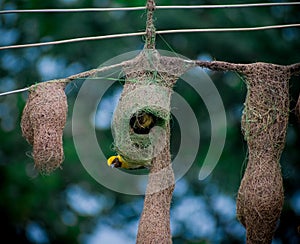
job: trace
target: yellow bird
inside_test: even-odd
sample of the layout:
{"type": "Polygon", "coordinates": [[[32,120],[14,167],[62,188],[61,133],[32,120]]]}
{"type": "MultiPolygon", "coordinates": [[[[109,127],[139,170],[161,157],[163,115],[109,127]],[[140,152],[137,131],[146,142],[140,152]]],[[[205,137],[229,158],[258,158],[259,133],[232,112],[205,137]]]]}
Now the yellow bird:
{"type": "Polygon", "coordinates": [[[130,120],[130,125],[134,132],[138,134],[148,134],[153,127],[154,127],[156,120],[156,118],[151,114],[143,111],[136,114],[134,114],[130,120]]]}
{"type": "MultiPolygon", "coordinates": [[[[156,118],[153,114],[145,112],[146,111],[139,111],[141,112],[136,113],[131,117],[130,122],[130,126],[133,132],[137,134],[148,134],[152,128],[153,128],[157,120],[156,118]]],[[[150,161],[148,161],[140,162],[140,164],[136,163],[131,163],[124,159],[125,158],[120,155],[116,155],[118,156],[112,156],[108,158],[107,162],[108,166],[116,168],[120,168],[129,170],[138,169],[142,169],[150,167],[150,161]]]]}
{"type": "Polygon", "coordinates": [[[127,162],[119,155],[115,156],[111,156],[110,158],[108,158],[107,162],[108,166],[118,168],[129,168],[129,166],[127,162]]]}
{"type": "Polygon", "coordinates": [[[112,156],[108,158],[107,162],[108,166],[115,168],[120,168],[129,170],[136,169],[140,169],[145,168],[144,166],[133,164],[128,163],[122,156],[118,155],[116,156],[112,156]]]}

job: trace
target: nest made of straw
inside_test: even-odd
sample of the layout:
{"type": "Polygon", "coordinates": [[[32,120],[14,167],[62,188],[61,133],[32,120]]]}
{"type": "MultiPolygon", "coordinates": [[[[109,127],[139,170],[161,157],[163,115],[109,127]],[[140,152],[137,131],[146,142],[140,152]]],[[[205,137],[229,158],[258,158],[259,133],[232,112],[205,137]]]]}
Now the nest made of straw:
{"type": "Polygon", "coordinates": [[[32,86],[29,90],[29,96],[22,115],[21,124],[22,134],[31,145],[33,145],[33,155],[35,166],[41,173],[48,174],[60,166],[64,158],[62,141],[63,131],[66,122],[68,106],[67,105],[67,99],[64,90],[66,83],[62,82],[45,82],[32,86]]]}
{"type": "Polygon", "coordinates": [[[299,94],[298,98],[294,111],[295,114],[299,125],[300,123],[300,96],[299,94]]]}
{"type": "Polygon", "coordinates": [[[113,120],[113,130],[115,150],[129,162],[135,164],[144,164],[148,167],[155,153],[155,145],[161,141],[164,136],[164,129],[168,122],[170,117],[170,102],[171,90],[161,86],[153,84],[144,84],[140,81],[138,85],[127,82],[126,83],[117,107],[114,113],[113,120]],[[131,120],[137,116],[136,115],[146,113],[155,118],[155,124],[153,124],[153,128],[146,133],[137,133],[132,127],[131,120]]]}
{"type": "Polygon", "coordinates": [[[150,166],[151,161],[157,153],[157,148],[164,148],[166,133],[166,128],[169,122],[171,114],[170,104],[172,89],[179,76],[185,72],[190,66],[186,64],[180,59],[162,56],[155,50],[151,49],[149,50],[145,49],[135,58],[128,63],[123,69],[126,76],[125,82],[121,96],[114,114],[112,127],[114,138],[114,145],[116,152],[124,157],[126,161],[133,164],[150,166]],[[156,119],[152,129],[147,133],[138,133],[132,128],[130,123],[133,117],[141,113],[146,113],[156,119]]]}
{"type": "Polygon", "coordinates": [[[285,142],[289,110],[289,98],[288,83],[290,76],[289,70],[284,66],[262,63],[257,63],[244,66],[242,73],[245,79],[248,90],[242,120],[242,130],[248,145],[249,153],[248,164],[239,189],[237,200],[237,214],[238,218],[245,227],[247,231],[247,243],[271,243],[276,226],[281,213],[284,200],[284,194],[282,180],[281,170],[279,162],[285,142]]]}

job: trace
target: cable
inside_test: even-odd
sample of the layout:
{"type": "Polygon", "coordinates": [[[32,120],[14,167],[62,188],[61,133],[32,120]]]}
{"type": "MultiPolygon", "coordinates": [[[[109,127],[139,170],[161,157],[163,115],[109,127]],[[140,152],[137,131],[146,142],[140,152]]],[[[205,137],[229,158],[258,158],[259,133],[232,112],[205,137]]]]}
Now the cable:
{"type": "Polygon", "coordinates": [[[188,29],[170,30],[166,30],[156,31],[157,34],[164,34],[179,33],[183,33],[202,32],[228,32],[247,31],[257,31],[261,30],[278,29],[283,28],[300,27],[300,24],[288,24],[284,25],[277,25],[265,26],[255,27],[235,28],[220,28],[200,29],[188,29]]]}
{"type": "Polygon", "coordinates": [[[0,92],[0,96],[10,95],[11,94],[23,92],[28,90],[30,88],[27,87],[25,88],[19,89],[5,92],[1,93],[0,92]]]}
{"type": "MultiPolygon", "coordinates": [[[[9,14],[16,13],[14,14],[27,13],[57,13],[80,12],[93,12],[116,11],[129,11],[144,10],[146,9],[145,5],[140,7],[126,7],[104,8],[85,8],[63,9],[38,9],[16,10],[0,10],[0,14],[9,14]]],[[[169,9],[205,9],[228,8],[237,8],[260,7],[283,6],[300,5],[300,2],[282,2],[280,3],[262,3],[240,4],[236,4],[214,5],[184,5],[162,6],[156,6],[156,10],[162,9],[160,10],[169,9]]]]}
{"type": "MultiPolygon", "coordinates": [[[[145,35],[147,32],[136,32],[134,33],[130,33],[116,34],[100,36],[85,37],[68,39],[55,41],[37,43],[5,46],[0,47],[0,50],[3,50],[20,48],[37,47],[42,46],[62,44],[69,43],[85,41],[97,40],[106,39],[137,36],[145,35]]],[[[193,29],[188,29],[166,30],[159,30],[155,32],[158,34],[166,34],[181,33],[204,32],[227,32],[250,31],[254,31],[274,29],[287,28],[296,27],[300,27],[300,22],[295,24],[275,25],[255,27],[235,28],[215,28],[193,29]]]]}
{"type": "Polygon", "coordinates": [[[96,12],[115,11],[129,11],[140,10],[144,10],[147,8],[143,7],[123,7],[121,8],[81,8],[75,9],[77,8],[71,9],[37,9],[17,10],[4,10],[0,11],[0,14],[7,14],[18,13],[16,14],[23,13],[59,13],[78,12],[96,12]]]}
{"type": "Polygon", "coordinates": [[[280,3],[262,3],[242,4],[235,4],[215,5],[188,5],[168,6],[156,6],[156,9],[207,9],[226,8],[238,8],[257,7],[262,7],[279,6],[298,5],[300,4],[300,2],[285,2],[280,3]]]}
{"type": "Polygon", "coordinates": [[[0,50],[12,49],[19,48],[36,47],[50,45],[54,45],[68,43],[86,41],[97,40],[115,38],[128,37],[132,36],[136,36],[145,35],[145,32],[135,32],[137,33],[132,33],[116,34],[100,36],[87,37],[75,38],[62,40],[46,42],[38,43],[26,44],[18,45],[6,46],[0,47],[0,50]]]}

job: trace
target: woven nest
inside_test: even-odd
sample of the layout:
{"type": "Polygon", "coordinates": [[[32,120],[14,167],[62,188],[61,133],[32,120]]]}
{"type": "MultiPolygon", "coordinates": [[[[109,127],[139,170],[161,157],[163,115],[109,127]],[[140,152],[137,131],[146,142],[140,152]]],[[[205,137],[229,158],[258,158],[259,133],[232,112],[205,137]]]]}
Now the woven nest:
{"type": "Polygon", "coordinates": [[[245,65],[242,74],[244,75],[248,90],[242,120],[242,130],[248,145],[249,153],[248,164],[238,192],[237,203],[237,215],[239,220],[245,227],[247,231],[247,243],[271,243],[274,232],[276,228],[277,222],[280,216],[284,200],[284,195],[281,172],[279,161],[285,143],[289,109],[289,102],[288,83],[290,76],[289,70],[284,66],[262,63],[254,63],[256,64],[245,65]]]}
{"type": "Polygon", "coordinates": [[[139,55],[123,68],[126,76],[125,84],[117,107],[114,113],[112,128],[114,139],[114,146],[117,153],[123,156],[126,160],[132,164],[150,166],[152,160],[165,145],[166,129],[170,119],[170,101],[172,92],[172,88],[179,76],[185,72],[189,67],[180,59],[161,56],[156,50],[146,50],[142,51],[139,55]],[[140,133],[133,128],[132,121],[138,116],[145,113],[153,118],[154,122],[150,130],[144,133],[140,133]]]}
{"type": "Polygon", "coordinates": [[[139,164],[149,164],[155,153],[153,145],[157,145],[158,141],[163,141],[164,133],[164,129],[170,118],[170,102],[171,90],[157,85],[150,85],[134,84],[127,82],[124,86],[121,98],[115,111],[113,121],[113,131],[115,147],[115,150],[129,162],[139,164]],[[140,133],[134,130],[131,121],[141,114],[145,113],[155,118],[155,123],[147,133],[140,133]]]}
{"type": "Polygon", "coordinates": [[[67,99],[64,90],[66,84],[62,82],[49,82],[45,83],[40,83],[37,85],[31,87],[29,91],[29,97],[22,115],[21,124],[22,134],[31,145],[33,145],[33,155],[35,166],[42,174],[48,174],[50,173],[60,166],[64,158],[62,142],[63,130],[66,122],[67,114],[67,99]]]}
{"type": "Polygon", "coordinates": [[[300,94],[297,101],[294,111],[294,112],[297,118],[298,123],[300,124],[300,94]]]}

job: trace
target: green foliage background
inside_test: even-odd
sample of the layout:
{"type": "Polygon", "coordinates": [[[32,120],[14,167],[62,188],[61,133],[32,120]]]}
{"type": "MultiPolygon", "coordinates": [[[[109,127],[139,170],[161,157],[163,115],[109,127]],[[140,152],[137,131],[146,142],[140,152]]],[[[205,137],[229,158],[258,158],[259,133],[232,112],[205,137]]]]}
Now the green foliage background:
{"type": "MultiPolygon", "coordinates": [[[[29,156],[32,149],[22,137],[19,125],[22,111],[27,97],[26,93],[0,97],[0,197],[1,237],[13,243],[92,243],[97,233],[101,233],[97,240],[103,243],[113,242],[134,243],[139,218],[143,204],[143,196],[129,196],[113,192],[98,184],[83,168],[77,156],[70,129],[72,108],[78,87],[74,85],[68,91],[69,117],[64,136],[65,159],[62,170],[57,170],[49,176],[38,175],[33,168],[33,159],[29,156]]],[[[247,148],[240,131],[240,119],[246,92],[245,84],[235,73],[209,72],[221,95],[226,109],[228,127],[226,143],[221,159],[210,177],[204,181],[198,181],[197,176],[210,141],[208,113],[197,95],[193,96],[187,87],[178,82],[175,90],[185,97],[194,110],[200,125],[201,139],[201,147],[196,161],[184,178],[177,182],[172,205],[172,226],[174,243],[240,243],[244,241],[244,230],[232,214],[236,195],[246,162],[247,148]]],[[[74,43],[43,47],[5,50],[0,51],[0,92],[25,87],[41,81],[63,77],[96,67],[114,56],[143,47],[143,40],[140,36],[114,39],[74,43]]],[[[174,51],[192,59],[207,59],[240,63],[269,62],[280,64],[289,64],[300,62],[300,28],[295,28],[245,32],[171,34],[157,37],[157,48],[174,51]]],[[[0,15],[0,46],[64,39],[79,37],[144,31],[146,15],[144,11],[128,12],[52,13],[11,14],[0,15]]],[[[294,23],[300,23],[300,6],[274,7],[195,10],[160,10],[155,13],[155,22],[157,29],[228,27],[246,27],[294,23]]],[[[300,130],[293,111],[300,90],[299,77],[294,77],[291,81],[291,113],[286,145],[281,161],[285,192],[285,205],[275,238],[275,243],[299,243],[300,209],[300,130]]],[[[0,0],[0,9],[80,8],[93,7],[144,6],[146,1],[104,0],[74,0],[46,1],[28,0],[10,1],[0,0]]],[[[156,5],[224,4],[224,1],[168,0],[159,0],[156,5]]],[[[111,130],[97,130],[102,145],[111,145],[111,130]]],[[[179,137],[178,132],[175,128],[172,135],[174,140],[179,137]]],[[[176,153],[176,143],[172,143],[173,153],[176,153]]],[[[106,167],[105,162],[99,162],[99,167],[106,167]]],[[[227,3],[238,3],[242,1],[227,1],[227,3]]],[[[107,150],[108,155],[113,153],[107,150]]]]}

